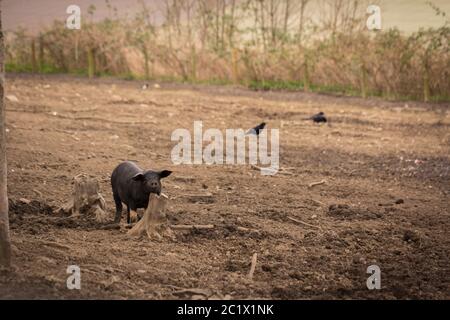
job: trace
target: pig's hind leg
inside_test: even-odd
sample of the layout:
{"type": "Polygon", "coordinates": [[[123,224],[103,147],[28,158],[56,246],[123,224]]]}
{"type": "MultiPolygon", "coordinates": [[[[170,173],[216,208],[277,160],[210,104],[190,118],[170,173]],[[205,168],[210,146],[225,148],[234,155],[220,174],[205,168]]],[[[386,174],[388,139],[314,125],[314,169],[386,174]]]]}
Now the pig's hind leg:
{"type": "Polygon", "coordinates": [[[119,223],[121,219],[122,211],[123,207],[122,202],[118,194],[114,192],[113,191],[113,195],[116,207],[115,222],[115,223],[119,223]]]}

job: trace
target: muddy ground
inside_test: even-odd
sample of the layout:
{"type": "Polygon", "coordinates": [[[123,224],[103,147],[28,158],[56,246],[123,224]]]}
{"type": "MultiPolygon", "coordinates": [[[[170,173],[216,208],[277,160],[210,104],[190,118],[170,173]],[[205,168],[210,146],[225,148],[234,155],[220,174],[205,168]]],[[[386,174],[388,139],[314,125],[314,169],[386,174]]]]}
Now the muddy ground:
{"type": "Polygon", "coordinates": [[[0,298],[37,298],[164,299],[193,298],[272,299],[450,299],[450,129],[450,105],[397,102],[299,93],[252,92],[241,88],[163,84],[159,88],[141,89],[142,82],[105,79],[93,80],[58,76],[40,77],[9,75],[6,82],[7,138],[11,233],[14,258],[13,271],[0,271],[0,298]],[[171,224],[214,224],[213,230],[176,231],[177,241],[129,238],[124,217],[120,229],[105,230],[96,222],[66,219],[53,211],[67,201],[73,189],[73,176],[87,172],[98,178],[112,219],[114,210],[109,178],[114,167],[123,160],[135,160],[141,167],[175,171],[164,183],[164,192],[171,198],[168,211],[171,224]],[[234,166],[173,166],[170,157],[172,148],[171,133],[178,128],[193,130],[194,120],[202,120],[205,128],[249,128],[264,120],[270,128],[280,128],[281,166],[288,169],[288,174],[263,176],[248,165],[234,166]],[[67,266],[73,264],[81,267],[82,289],[71,291],[66,288],[67,266]],[[369,291],[366,286],[367,267],[375,264],[381,268],[382,290],[369,291]],[[315,125],[301,119],[322,110],[330,117],[330,125],[315,125]],[[259,256],[253,280],[247,278],[253,253],[259,256]],[[203,199],[191,198],[192,194],[210,194],[203,199]],[[324,184],[309,188],[309,184],[323,180],[324,184]]]}

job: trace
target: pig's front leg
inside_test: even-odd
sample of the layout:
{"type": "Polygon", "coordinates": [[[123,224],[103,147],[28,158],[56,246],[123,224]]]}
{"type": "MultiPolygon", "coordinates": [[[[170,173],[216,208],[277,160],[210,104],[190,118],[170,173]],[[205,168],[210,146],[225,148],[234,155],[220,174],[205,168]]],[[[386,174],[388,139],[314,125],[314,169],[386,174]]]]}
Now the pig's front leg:
{"type": "Polygon", "coordinates": [[[127,223],[130,224],[134,222],[137,222],[138,220],[137,208],[136,208],[132,206],[127,206],[127,223]]]}

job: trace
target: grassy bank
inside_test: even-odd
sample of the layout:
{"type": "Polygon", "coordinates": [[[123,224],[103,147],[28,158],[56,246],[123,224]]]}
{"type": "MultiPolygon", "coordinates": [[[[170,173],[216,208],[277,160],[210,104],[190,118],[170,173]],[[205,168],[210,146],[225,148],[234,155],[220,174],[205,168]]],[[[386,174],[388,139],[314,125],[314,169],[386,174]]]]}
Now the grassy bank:
{"type": "MultiPolygon", "coordinates": [[[[306,16],[301,20],[296,19],[302,8],[288,0],[270,0],[239,2],[217,0],[217,10],[210,10],[204,7],[205,1],[196,1],[192,7],[177,6],[185,0],[169,1],[163,23],[153,23],[149,9],[144,7],[135,17],[126,19],[113,16],[97,23],[85,18],[81,30],[68,30],[62,22],[56,22],[37,35],[29,35],[25,29],[6,36],[6,72],[65,73],[89,76],[115,76],[130,79],[142,79],[167,80],[194,83],[235,84],[244,85],[255,90],[297,90],[367,97],[376,96],[394,100],[448,101],[450,93],[450,25],[447,21],[441,28],[425,29],[406,35],[396,29],[368,31],[364,24],[366,18],[362,2],[340,0],[345,6],[334,13],[334,7],[326,8],[332,15],[325,17],[320,23],[309,21],[306,16]]],[[[436,16],[443,16],[438,8],[429,8],[436,11],[436,16]]],[[[299,1],[307,5],[309,1],[299,1]]]]}

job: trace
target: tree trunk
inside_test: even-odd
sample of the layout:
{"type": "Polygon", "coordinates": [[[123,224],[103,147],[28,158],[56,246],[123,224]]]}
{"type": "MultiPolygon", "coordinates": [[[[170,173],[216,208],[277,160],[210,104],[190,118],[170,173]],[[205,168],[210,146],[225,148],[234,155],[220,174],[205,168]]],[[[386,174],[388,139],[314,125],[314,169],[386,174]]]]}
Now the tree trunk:
{"type": "Polygon", "coordinates": [[[305,15],[304,17],[306,6],[309,0],[301,0],[300,6],[299,25],[299,29],[298,40],[300,45],[302,44],[302,40],[304,31],[305,20],[304,22],[305,15]]]}
{"type": "Polygon", "coordinates": [[[7,173],[6,150],[5,112],[3,100],[4,98],[4,42],[1,17],[1,7],[0,9],[0,266],[9,268],[11,263],[11,249],[9,227],[8,208],[7,185],[7,173]]]}
{"type": "Polygon", "coordinates": [[[128,235],[133,236],[139,237],[145,234],[151,239],[156,240],[162,240],[163,238],[167,238],[173,240],[175,239],[175,235],[170,227],[165,213],[165,209],[167,202],[168,198],[162,193],[160,197],[155,194],[150,194],[148,206],[142,218],[132,229],[128,231],[128,235]]]}
{"type": "Polygon", "coordinates": [[[261,31],[263,44],[264,52],[266,52],[266,35],[265,18],[264,12],[265,8],[264,3],[263,1],[258,2],[260,3],[261,25],[261,31]]]}
{"type": "Polygon", "coordinates": [[[216,18],[215,25],[215,46],[216,52],[219,52],[219,48],[220,46],[219,42],[220,32],[220,6],[220,0],[216,0],[216,9],[215,16],[216,14],[215,20],[216,18]]]}
{"type": "Polygon", "coordinates": [[[286,0],[285,3],[285,10],[284,19],[283,32],[283,36],[287,37],[288,31],[288,25],[290,17],[291,4],[290,1],[292,0],[286,0]]]}
{"type": "Polygon", "coordinates": [[[85,174],[81,174],[74,177],[74,191],[72,197],[59,211],[67,214],[71,214],[73,217],[89,215],[93,217],[97,222],[102,223],[109,222],[111,218],[106,209],[106,203],[99,191],[99,185],[97,180],[85,174]]]}
{"type": "Polygon", "coordinates": [[[276,44],[276,40],[277,22],[276,23],[277,15],[277,8],[275,8],[274,0],[271,0],[270,3],[269,7],[270,25],[270,33],[271,39],[270,41],[272,46],[275,46],[276,44]]]}
{"type": "Polygon", "coordinates": [[[230,16],[229,29],[228,40],[230,48],[234,48],[234,44],[233,39],[235,28],[235,16],[236,4],[236,0],[232,0],[231,7],[231,12],[230,16]]]}
{"type": "Polygon", "coordinates": [[[149,80],[150,78],[149,58],[149,56],[147,48],[145,44],[142,44],[142,50],[144,57],[144,66],[145,80],[149,80]]]}
{"type": "Polygon", "coordinates": [[[225,50],[225,27],[227,18],[226,15],[226,4],[224,0],[221,4],[222,5],[221,22],[221,37],[220,42],[221,42],[220,46],[221,48],[221,52],[224,52],[225,50]]]}

